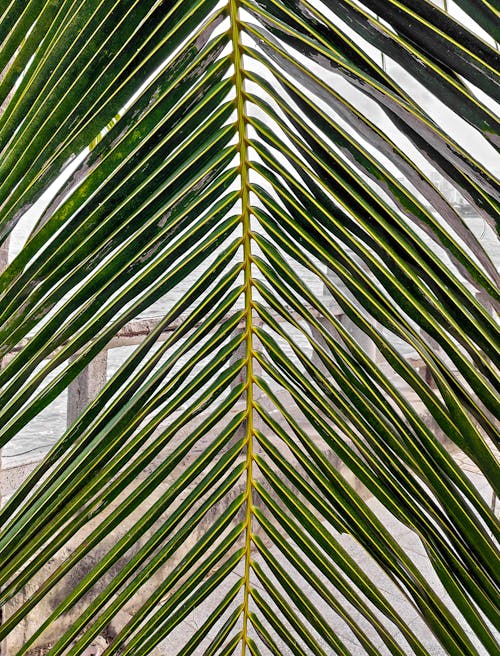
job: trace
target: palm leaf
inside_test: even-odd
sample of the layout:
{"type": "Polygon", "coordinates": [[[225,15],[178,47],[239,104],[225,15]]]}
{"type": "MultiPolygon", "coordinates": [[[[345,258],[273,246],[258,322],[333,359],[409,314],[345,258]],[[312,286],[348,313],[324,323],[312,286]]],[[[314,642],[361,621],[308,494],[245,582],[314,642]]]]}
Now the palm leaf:
{"type": "Polygon", "coordinates": [[[0,276],[0,446],[8,449],[101,353],[148,313],[157,312],[141,340],[1,508],[0,636],[7,654],[85,654],[99,634],[107,639],[105,654],[438,654],[498,654],[498,522],[484,490],[498,494],[498,367],[498,275],[495,262],[459,209],[463,208],[494,229],[499,207],[499,186],[491,161],[498,142],[498,14],[489,2],[460,2],[461,21],[426,0],[372,2],[289,0],[179,0],[175,2],[11,1],[0,10],[0,237],[5,245],[23,229],[28,239],[0,276]],[[461,199],[452,203],[445,186],[461,199]]]}

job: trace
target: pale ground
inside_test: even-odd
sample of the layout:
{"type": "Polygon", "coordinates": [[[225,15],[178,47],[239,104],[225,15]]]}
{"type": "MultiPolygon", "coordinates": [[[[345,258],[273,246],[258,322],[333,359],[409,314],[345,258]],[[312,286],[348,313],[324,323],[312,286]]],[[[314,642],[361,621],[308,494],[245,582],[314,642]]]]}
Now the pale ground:
{"type": "MultiPolygon", "coordinates": [[[[363,570],[368,572],[409,626],[419,638],[431,656],[446,656],[447,652],[437,641],[416,610],[356,541],[347,534],[337,534],[339,541],[357,561],[363,570]]],[[[376,499],[372,498],[367,502],[409,555],[434,589],[439,592],[442,599],[447,597],[442,585],[432,567],[418,536],[393,517],[376,499]]],[[[335,633],[343,642],[353,656],[361,656],[367,653],[345,623],[336,616],[332,612],[313,591],[309,589],[308,597],[313,600],[318,611],[330,620],[330,625],[335,633]]],[[[456,453],[455,458],[475,486],[490,505],[492,501],[491,487],[474,463],[464,453],[456,453]]],[[[162,642],[155,652],[155,656],[172,656],[177,653],[183,643],[183,631],[178,629],[162,642]]],[[[367,634],[384,656],[391,656],[391,652],[365,620],[360,621],[367,634]]],[[[208,612],[215,608],[215,603],[196,614],[190,620],[191,628],[199,628],[208,612]]],[[[381,614],[380,618],[394,636],[409,653],[413,653],[401,635],[381,614]]],[[[482,656],[488,653],[473,635],[469,627],[464,622],[463,627],[476,647],[478,655],[482,656]]],[[[327,655],[334,653],[326,643],[318,640],[327,655]]],[[[282,644],[282,656],[292,656],[292,651],[282,644]]],[[[195,656],[202,656],[206,647],[200,647],[195,656]]],[[[264,646],[262,656],[269,656],[272,651],[266,651],[264,646]]],[[[231,584],[235,582],[238,573],[234,573],[231,584]]],[[[456,613],[450,600],[448,607],[456,613]]],[[[353,615],[357,620],[360,616],[353,610],[353,615]]],[[[284,559],[277,553],[273,553],[280,560],[284,559]]],[[[240,653],[240,646],[234,653],[240,653]]]]}
{"type": "MultiPolygon", "coordinates": [[[[356,560],[364,571],[368,573],[426,648],[430,656],[446,656],[446,652],[436,640],[415,609],[355,540],[346,534],[335,534],[342,545],[356,560]]],[[[447,599],[442,586],[432,567],[418,536],[398,521],[375,499],[371,498],[367,502],[416,564],[434,589],[442,592],[442,598],[447,599]]],[[[178,653],[186,638],[186,630],[190,633],[200,627],[210,612],[215,608],[217,600],[211,598],[203,606],[203,610],[196,610],[184,625],[175,630],[156,648],[155,656],[173,656],[178,653]]],[[[351,655],[360,656],[367,653],[346,624],[333,613],[323,600],[308,589],[308,596],[317,609],[325,618],[335,634],[342,640],[351,655]]],[[[485,499],[489,506],[492,502],[492,494],[490,486],[475,464],[462,451],[456,451],[454,456],[457,463],[485,499]]],[[[383,656],[393,656],[379,637],[366,621],[361,621],[364,630],[383,656]]],[[[477,649],[476,655],[482,656],[488,654],[471,634],[471,638],[477,649]]],[[[394,633],[394,637],[401,642],[404,652],[413,653],[400,634],[394,633]]],[[[333,653],[330,646],[318,639],[319,643],[327,656],[333,653]]],[[[236,571],[228,577],[228,587],[234,583],[240,574],[236,571]]],[[[293,652],[283,644],[280,656],[292,656],[293,652]]],[[[207,643],[203,643],[195,653],[195,656],[203,656],[207,643]]],[[[392,631],[397,629],[380,615],[381,621],[392,631]]],[[[85,656],[99,656],[102,650],[96,649],[85,654],[85,656]]],[[[264,647],[261,651],[262,656],[270,656],[271,652],[264,647]]],[[[274,550],[275,557],[285,565],[284,559],[274,550]]],[[[418,400],[412,399],[413,405],[420,411],[418,400]]],[[[352,614],[357,622],[359,617],[353,609],[352,614]]],[[[308,586],[305,582],[301,583],[306,591],[308,586]]],[[[462,627],[470,633],[466,624],[462,627]]],[[[304,650],[304,656],[308,656],[309,652],[304,650]]],[[[255,582],[255,587],[259,588],[259,583],[255,582]]],[[[241,653],[239,648],[235,653],[241,653]]]]}

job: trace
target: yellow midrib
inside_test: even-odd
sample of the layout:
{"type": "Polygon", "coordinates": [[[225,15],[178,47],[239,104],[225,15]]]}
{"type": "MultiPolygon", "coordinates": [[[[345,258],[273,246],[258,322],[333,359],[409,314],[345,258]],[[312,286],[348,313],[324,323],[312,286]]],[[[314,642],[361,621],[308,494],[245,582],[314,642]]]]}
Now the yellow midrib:
{"type": "Polygon", "coordinates": [[[239,14],[239,0],[229,0],[230,27],[233,53],[234,74],[238,137],[240,162],[241,198],[241,213],[245,302],[246,354],[246,472],[247,479],[246,486],[245,554],[243,617],[241,655],[246,656],[247,645],[250,587],[252,508],[253,474],[253,391],[253,360],[252,273],[251,233],[250,216],[248,147],[243,64],[243,57],[240,37],[239,14]]]}

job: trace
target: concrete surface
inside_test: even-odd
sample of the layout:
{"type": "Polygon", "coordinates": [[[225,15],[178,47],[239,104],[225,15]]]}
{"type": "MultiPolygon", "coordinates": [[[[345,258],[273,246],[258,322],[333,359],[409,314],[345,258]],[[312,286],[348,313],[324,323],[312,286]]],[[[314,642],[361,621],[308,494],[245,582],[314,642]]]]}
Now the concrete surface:
{"type": "MultiPolygon", "coordinates": [[[[446,656],[447,652],[436,639],[414,607],[377,564],[351,536],[332,531],[339,542],[348,552],[384,593],[387,599],[404,619],[409,628],[416,634],[430,656],[446,656]]],[[[367,503],[402,546],[428,581],[454,614],[460,617],[457,610],[446,593],[427,556],[424,548],[418,536],[401,523],[376,500],[372,497],[367,503]]],[[[352,656],[364,656],[367,652],[345,622],[341,620],[307,583],[294,573],[294,579],[323,616],[328,620],[332,630],[344,643],[352,656]]],[[[172,632],[155,650],[154,656],[172,656],[178,653],[185,639],[186,632],[200,627],[211,612],[215,609],[217,600],[213,597],[209,603],[205,603],[202,609],[196,610],[183,625],[172,632]]],[[[491,487],[474,463],[461,452],[455,452],[454,457],[484,498],[490,503],[492,498],[491,487]]],[[[392,656],[390,651],[372,627],[356,610],[350,607],[353,617],[357,620],[383,656],[392,656]]],[[[399,630],[381,613],[377,613],[378,617],[402,647],[404,653],[413,653],[399,630]]],[[[477,654],[484,656],[488,653],[464,621],[462,625],[477,650],[477,654]]],[[[292,656],[294,652],[284,644],[280,642],[281,656],[292,656]]],[[[328,656],[333,653],[331,648],[321,637],[318,642],[328,656]]],[[[234,572],[223,589],[228,589],[238,579],[239,573],[234,572]]],[[[207,639],[196,652],[196,656],[202,656],[209,642],[207,639]]],[[[286,562],[277,550],[273,548],[272,552],[286,569],[286,562]]],[[[259,642],[262,656],[270,656],[272,652],[259,642]]],[[[254,576],[253,585],[256,589],[263,590],[254,576]]],[[[241,646],[232,653],[239,654],[241,646]]],[[[230,656],[230,652],[221,652],[226,656],[230,656]]],[[[330,587],[323,577],[324,584],[330,587]]],[[[312,652],[303,651],[304,655],[312,652]]]]}

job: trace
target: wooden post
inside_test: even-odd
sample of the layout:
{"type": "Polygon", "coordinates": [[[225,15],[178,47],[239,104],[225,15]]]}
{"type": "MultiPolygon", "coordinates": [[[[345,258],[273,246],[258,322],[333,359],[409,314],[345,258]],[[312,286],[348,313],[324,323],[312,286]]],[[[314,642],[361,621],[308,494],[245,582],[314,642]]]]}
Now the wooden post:
{"type": "Polygon", "coordinates": [[[68,387],[67,414],[67,427],[69,427],[81,414],[87,406],[99,393],[107,381],[107,363],[108,351],[104,350],[91,361],[68,387]]]}

